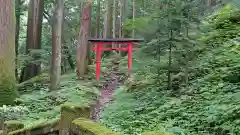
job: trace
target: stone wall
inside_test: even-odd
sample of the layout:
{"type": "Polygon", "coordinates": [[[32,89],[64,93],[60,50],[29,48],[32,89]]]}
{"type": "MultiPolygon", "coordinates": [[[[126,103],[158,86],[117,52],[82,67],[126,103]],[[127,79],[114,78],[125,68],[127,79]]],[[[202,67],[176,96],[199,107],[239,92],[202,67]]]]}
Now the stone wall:
{"type": "Polygon", "coordinates": [[[70,105],[64,105],[64,107],[63,105],[61,109],[60,128],[59,130],[60,134],[58,135],[68,135],[69,131],[70,132],[72,121],[78,118],[82,118],[81,117],[89,119],[91,118],[91,108],[89,107],[76,106],[70,105]]]}
{"type": "MultiPolygon", "coordinates": [[[[24,128],[24,126],[21,122],[11,121],[5,122],[3,127],[3,131],[0,130],[0,135],[120,135],[120,133],[114,132],[113,131],[98,123],[94,122],[90,120],[91,116],[91,108],[86,106],[85,107],[81,106],[65,105],[63,105],[61,109],[61,115],[60,119],[43,123],[32,127],[26,128],[24,128]]],[[[145,132],[147,133],[143,133],[143,135],[174,135],[169,133],[161,132],[145,132]]]]}
{"type": "Polygon", "coordinates": [[[82,118],[78,118],[80,119],[77,119],[72,122],[71,129],[71,134],[76,135],[120,135],[120,133],[114,132],[109,129],[106,128],[106,127],[99,124],[88,119],[82,118]]]}
{"type": "Polygon", "coordinates": [[[19,129],[11,132],[6,133],[8,134],[2,134],[5,135],[43,135],[51,133],[56,134],[58,134],[59,128],[59,120],[56,120],[47,122],[31,127],[19,129]]]}

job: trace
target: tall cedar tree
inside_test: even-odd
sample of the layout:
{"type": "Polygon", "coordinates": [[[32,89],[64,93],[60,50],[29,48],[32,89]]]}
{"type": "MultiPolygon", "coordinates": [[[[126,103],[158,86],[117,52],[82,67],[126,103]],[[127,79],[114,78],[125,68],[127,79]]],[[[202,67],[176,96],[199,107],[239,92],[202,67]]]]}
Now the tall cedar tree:
{"type": "MultiPolygon", "coordinates": [[[[19,40],[20,24],[21,11],[21,7],[22,1],[20,0],[15,0],[15,9],[16,21],[16,25],[15,40],[15,49],[16,59],[18,56],[18,52],[19,40]]],[[[15,71],[15,76],[18,81],[18,70],[17,66],[16,66],[15,71]]],[[[17,58],[16,60],[16,65],[17,65],[17,58]]]]}
{"type": "Polygon", "coordinates": [[[0,106],[4,105],[5,104],[12,104],[17,96],[17,94],[15,88],[15,82],[16,84],[15,77],[15,12],[14,1],[10,0],[0,0],[0,106]]]}
{"type": "Polygon", "coordinates": [[[81,18],[81,23],[78,40],[77,49],[76,59],[77,67],[77,75],[79,78],[79,79],[83,77],[87,70],[87,68],[89,60],[90,45],[89,44],[88,39],[90,35],[91,25],[90,26],[91,20],[91,4],[92,4],[90,0],[85,0],[83,4],[83,6],[81,18]]]}
{"type": "Polygon", "coordinates": [[[112,24],[113,16],[113,0],[107,0],[106,3],[106,11],[104,21],[104,38],[111,38],[112,36],[112,30],[113,24],[112,26],[113,22],[112,24]]]}
{"type": "Polygon", "coordinates": [[[100,16],[101,10],[101,5],[100,1],[102,0],[98,0],[97,3],[97,10],[96,15],[97,13],[96,18],[96,25],[97,23],[96,30],[96,37],[100,38],[98,37],[100,37],[100,27],[101,23],[100,25],[100,20],[101,14],[100,16]]]}
{"type": "MultiPolygon", "coordinates": [[[[26,52],[28,54],[30,53],[30,49],[41,49],[41,41],[42,25],[44,6],[44,0],[30,0],[29,6],[28,17],[27,31],[26,52]]],[[[41,71],[41,63],[39,62],[37,63],[28,63],[24,68],[22,71],[20,81],[21,82],[25,81],[33,77],[38,75],[41,71]]],[[[39,60],[39,56],[34,56],[34,60],[39,60]]]]}
{"type": "Polygon", "coordinates": [[[135,0],[131,1],[133,2],[133,8],[132,6],[133,10],[133,17],[132,22],[133,20],[133,27],[132,36],[134,39],[135,35],[135,32],[136,34],[135,29],[135,24],[136,10],[136,1],[135,0]]]}
{"type": "Polygon", "coordinates": [[[63,18],[64,4],[64,0],[55,0],[56,8],[55,8],[53,25],[52,28],[53,28],[52,33],[52,58],[51,67],[50,84],[50,89],[53,90],[58,89],[60,85],[61,67],[61,53],[62,35],[63,18]]]}

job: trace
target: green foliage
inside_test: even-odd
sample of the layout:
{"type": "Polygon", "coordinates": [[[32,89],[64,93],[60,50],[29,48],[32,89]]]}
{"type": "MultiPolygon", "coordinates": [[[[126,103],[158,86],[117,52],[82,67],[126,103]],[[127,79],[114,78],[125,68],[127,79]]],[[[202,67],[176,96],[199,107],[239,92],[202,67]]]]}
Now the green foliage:
{"type": "Polygon", "coordinates": [[[5,106],[0,107],[0,118],[3,123],[3,121],[12,120],[16,120],[22,117],[23,114],[28,113],[28,111],[29,111],[27,107],[21,106],[12,106],[14,107],[3,105],[5,106]]]}
{"type": "MultiPolygon", "coordinates": [[[[132,19],[126,19],[124,23],[124,27],[123,25],[125,31],[132,31],[130,30],[135,29],[138,34],[146,34],[146,31],[153,28],[149,27],[151,26],[147,27],[146,26],[148,25],[150,17],[139,17],[138,19],[137,17],[133,23],[132,19]],[[133,24],[134,22],[134,26],[133,24]]],[[[154,25],[153,26],[154,28],[154,25]]]]}
{"type": "Polygon", "coordinates": [[[8,132],[9,132],[20,129],[24,128],[24,124],[19,121],[13,120],[9,121],[4,122],[4,126],[7,131],[8,132]]]}
{"type": "Polygon", "coordinates": [[[136,57],[134,62],[141,66],[135,66],[134,82],[130,86],[119,90],[115,93],[116,99],[112,104],[107,107],[102,115],[101,121],[109,127],[117,131],[122,131],[126,134],[136,135],[146,131],[165,131],[179,135],[207,135],[211,134],[224,135],[228,134],[235,135],[240,134],[239,122],[240,110],[239,105],[240,101],[239,96],[240,93],[239,88],[240,84],[239,69],[239,55],[240,51],[239,46],[239,29],[240,27],[238,19],[239,11],[233,10],[227,6],[216,15],[208,20],[211,27],[207,24],[208,32],[199,39],[201,40],[196,39],[196,43],[190,42],[192,44],[198,44],[190,49],[195,56],[191,56],[188,66],[189,70],[188,74],[189,80],[187,87],[181,80],[181,73],[185,77],[183,66],[179,58],[181,58],[177,50],[182,49],[181,53],[184,54],[187,49],[181,46],[186,40],[175,40],[174,43],[177,46],[173,54],[173,64],[172,69],[173,79],[178,77],[177,83],[173,82],[176,87],[174,90],[166,90],[166,71],[168,67],[168,57],[167,53],[162,53],[159,60],[157,49],[159,42],[152,42],[155,46],[149,46],[144,48],[152,51],[145,50],[140,55],[136,57]]]}
{"type": "Polygon", "coordinates": [[[48,86],[43,84],[48,82],[37,81],[38,77],[34,78],[33,86],[26,85],[27,90],[21,90],[25,93],[20,94],[22,95],[15,101],[24,109],[17,109],[20,108],[16,106],[11,107],[7,107],[3,108],[0,114],[6,120],[20,120],[24,122],[27,127],[35,125],[51,119],[57,119],[60,115],[60,111],[61,105],[67,103],[75,105],[88,105],[95,101],[98,95],[98,90],[94,87],[92,83],[89,83],[84,80],[82,81],[76,81],[75,73],[71,73],[73,74],[68,74],[61,77],[61,89],[57,91],[49,91],[48,86]]]}

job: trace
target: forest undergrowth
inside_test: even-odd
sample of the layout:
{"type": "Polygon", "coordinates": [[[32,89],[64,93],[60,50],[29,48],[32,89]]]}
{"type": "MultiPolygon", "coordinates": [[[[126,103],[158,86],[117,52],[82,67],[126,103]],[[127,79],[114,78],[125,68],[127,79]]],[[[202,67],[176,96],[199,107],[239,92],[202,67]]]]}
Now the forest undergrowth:
{"type": "Polygon", "coordinates": [[[0,107],[0,121],[13,120],[17,120],[23,122],[25,125],[25,127],[30,127],[39,124],[54,120],[59,118],[60,114],[60,109],[63,104],[78,105],[82,106],[85,105],[90,106],[96,102],[98,97],[100,93],[101,88],[106,81],[104,77],[108,72],[110,66],[111,68],[111,62],[113,58],[111,59],[104,59],[102,66],[102,73],[99,83],[95,79],[95,66],[90,64],[89,68],[89,72],[84,79],[78,80],[75,73],[71,72],[67,74],[61,76],[61,89],[54,91],[49,91],[49,75],[44,73],[36,77],[35,77],[28,81],[20,84],[18,86],[20,93],[20,97],[15,100],[15,105],[10,106],[6,106],[0,107]]]}
{"type": "MultiPolygon", "coordinates": [[[[161,62],[160,63],[155,59],[144,52],[145,47],[142,52],[134,56],[134,70],[133,83],[130,85],[126,85],[118,89],[115,93],[115,101],[106,108],[101,117],[101,122],[116,131],[121,131],[127,135],[137,135],[145,131],[150,131],[155,130],[166,131],[180,135],[239,135],[240,133],[240,76],[240,56],[240,14],[239,10],[234,10],[228,5],[220,11],[217,15],[206,18],[202,26],[208,29],[198,40],[196,57],[189,63],[189,79],[188,86],[182,84],[181,78],[175,80],[172,86],[178,86],[171,90],[167,90],[167,76],[163,68],[159,77],[157,70],[159,63],[162,67],[167,66],[168,55],[161,56],[161,62]]],[[[172,73],[177,77],[177,73],[172,73]]]]}
{"type": "Polygon", "coordinates": [[[16,101],[16,106],[4,106],[0,108],[0,115],[1,119],[6,120],[15,120],[22,121],[25,125],[27,127],[35,125],[41,123],[59,118],[60,114],[60,109],[61,105],[65,104],[82,105],[88,105],[95,100],[98,92],[97,88],[93,86],[86,81],[76,81],[75,75],[73,72],[72,74],[68,74],[62,77],[61,89],[56,91],[49,91],[48,85],[39,84],[35,83],[33,87],[28,87],[28,91],[22,93],[20,97],[16,101]]]}

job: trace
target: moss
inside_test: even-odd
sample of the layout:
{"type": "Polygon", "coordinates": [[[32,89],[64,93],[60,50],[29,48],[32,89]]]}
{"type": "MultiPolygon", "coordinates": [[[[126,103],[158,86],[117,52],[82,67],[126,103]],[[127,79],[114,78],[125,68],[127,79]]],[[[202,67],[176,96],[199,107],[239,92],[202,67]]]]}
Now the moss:
{"type": "Polygon", "coordinates": [[[35,84],[45,84],[49,83],[50,79],[48,78],[50,78],[48,74],[49,73],[43,73],[30,79],[21,83],[16,85],[17,89],[22,92],[23,91],[27,90],[25,89],[30,89],[31,87],[35,87],[35,84]]]}
{"type": "Polygon", "coordinates": [[[88,134],[95,135],[120,135],[120,133],[114,132],[109,129],[108,129],[105,127],[97,123],[93,122],[90,120],[84,118],[80,118],[78,119],[77,119],[72,122],[73,124],[71,128],[71,130],[75,133],[79,135],[90,135],[88,134]]]}
{"type": "Polygon", "coordinates": [[[0,106],[4,105],[5,104],[13,104],[14,102],[14,101],[18,95],[16,89],[16,83],[15,76],[13,68],[9,66],[13,66],[10,61],[6,60],[5,59],[4,57],[0,57],[0,106]]]}
{"type": "Polygon", "coordinates": [[[63,106],[62,104],[61,111],[61,115],[60,130],[60,134],[65,134],[69,132],[71,124],[73,120],[81,117],[88,118],[92,117],[91,116],[91,111],[90,107],[84,106],[76,106],[69,104],[64,104],[63,106]]]}
{"type": "Polygon", "coordinates": [[[36,125],[36,126],[25,128],[10,132],[10,133],[7,134],[10,135],[16,135],[21,134],[28,133],[32,134],[32,132],[36,132],[37,134],[49,132],[53,130],[57,130],[59,129],[58,124],[59,126],[59,120],[60,119],[56,120],[45,122],[41,124],[36,125]]]}
{"type": "Polygon", "coordinates": [[[4,127],[7,131],[8,132],[9,132],[20,129],[24,128],[24,124],[22,122],[18,121],[11,120],[13,121],[8,121],[4,122],[4,127]]]}
{"type": "Polygon", "coordinates": [[[68,113],[77,114],[82,117],[84,116],[86,117],[90,117],[90,110],[91,112],[90,107],[86,106],[78,106],[70,104],[65,104],[61,106],[61,113],[65,112],[69,112],[67,113],[70,114],[68,113]]]}
{"type": "Polygon", "coordinates": [[[141,135],[175,135],[173,134],[172,134],[165,132],[152,131],[150,132],[145,132],[141,135]]]}

